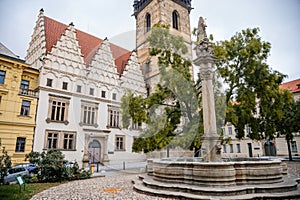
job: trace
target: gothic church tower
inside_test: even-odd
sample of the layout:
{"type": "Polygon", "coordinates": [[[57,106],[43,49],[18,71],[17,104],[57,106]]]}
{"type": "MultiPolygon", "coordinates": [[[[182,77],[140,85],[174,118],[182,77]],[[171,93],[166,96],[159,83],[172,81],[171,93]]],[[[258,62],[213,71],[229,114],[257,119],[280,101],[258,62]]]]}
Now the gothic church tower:
{"type": "Polygon", "coordinates": [[[181,35],[184,39],[185,42],[188,47],[189,53],[184,56],[188,59],[192,60],[192,48],[191,33],[190,22],[191,0],[135,0],[133,5],[134,9],[134,15],[136,19],[136,45],[138,57],[140,62],[147,86],[148,93],[153,92],[155,85],[159,82],[160,78],[159,74],[159,70],[157,66],[157,59],[149,57],[149,45],[146,40],[150,34],[152,26],[157,23],[169,24],[171,34],[177,35],[181,35]]]}

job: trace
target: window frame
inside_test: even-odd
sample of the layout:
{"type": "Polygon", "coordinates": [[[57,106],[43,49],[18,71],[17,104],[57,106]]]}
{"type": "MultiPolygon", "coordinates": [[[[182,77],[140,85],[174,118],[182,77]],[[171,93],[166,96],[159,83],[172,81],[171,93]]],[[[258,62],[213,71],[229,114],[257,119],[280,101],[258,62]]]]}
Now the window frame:
{"type": "Polygon", "coordinates": [[[123,135],[116,135],[115,138],[115,151],[126,151],[125,144],[125,136],[123,135]]]}
{"type": "Polygon", "coordinates": [[[172,27],[177,30],[179,30],[179,25],[180,27],[179,21],[180,17],[179,16],[179,12],[178,14],[177,10],[174,10],[172,13],[172,27]]]}
{"type": "Polygon", "coordinates": [[[234,153],[233,146],[233,144],[229,144],[230,149],[230,153],[234,153]]]}
{"type": "Polygon", "coordinates": [[[145,18],[145,33],[148,33],[151,29],[151,14],[150,13],[146,13],[145,18]]]}
{"type": "Polygon", "coordinates": [[[48,87],[53,87],[53,79],[49,78],[47,78],[46,85],[48,87]]]}
{"type": "Polygon", "coordinates": [[[107,127],[110,128],[119,128],[120,130],[121,120],[122,122],[121,118],[122,116],[121,109],[118,107],[108,105],[108,123],[107,127]]]}
{"type": "Polygon", "coordinates": [[[98,123],[98,117],[99,103],[90,102],[82,100],[81,101],[81,120],[79,124],[81,126],[91,126],[98,127],[97,121],[98,123]]]}
{"type": "Polygon", "coordinates": [[[62,89],[64,90],[68,90],[68,82],[63,82],[62,85],[62,89]]]}
{"type": "Polygon", "coordinates": [[[106,91],[102,90],[101,93],[101,98],[106,98],[106,91]]]}
{"type": "Polygon", "coordinates": [[[16,142],[15,152],[20,153],[25,152],[26,142],[26,137],[17,137],[16,142]],[[24,141],[21,141],[22,140],[24,141]]]}
{"type": "Polygon", "coordinates": [[[6,71],[2,70],[0,70],[0,84],[5,84],[6,71]]]}
{"type": "Polygon", "coordinates": [[[296,141],[292,141],[290,142],[291,144],[291,152],[293,153],[297,153],[298,152],[297,143],[296,141]]]}
{"type": "Polygon", "coordinates": [[[241,153],[241,147],[240,143],[237,143],[236,145],[237,149],[237,153],[241,153]]]}
{"type": "Polygon", "coordinates": [[[77,85],[76,90],[77,93],[82,93],[82,86],[81,85],[77,85]]]}
{"type": "Polygon", "coordinates": [[[20,116],[30,116],[30,111],[31,101],[26,100],[22,100],[20,114],[20,116]],[[25,103],[29,103],[29,105],[25,105],[25,103]]]}
{"type": "Polygon", "coordinates": [[[50,130],[46,130],[45,136],[44,149],[44,150],[55,149],[63,151],[76,151],[77,139],[76,141],[77,133],[78,132],[68,131],[50,130]],[[50,135],[51,133],[51,137],[50,135]]]}
{"type": "Polygon", "coordinates": [[[67,97],[58,96],[49,94],[49,104],[48,113],[48,117],[46,120],[47,123],[54,122],[59,123],[63,123],[66,125],[69,123],[68,118],[69,107],[71,98],[67,97]],[[54,104],[55,101],[55,106],[54,104]]]}
{"type": "Polygon", "coordinates": [[[21,92],[21,94],[23,94],[27,95],[28,94],[29,86],[30,82],[27,80],[22,79],[21,82],[20,86],[21,92]]]}

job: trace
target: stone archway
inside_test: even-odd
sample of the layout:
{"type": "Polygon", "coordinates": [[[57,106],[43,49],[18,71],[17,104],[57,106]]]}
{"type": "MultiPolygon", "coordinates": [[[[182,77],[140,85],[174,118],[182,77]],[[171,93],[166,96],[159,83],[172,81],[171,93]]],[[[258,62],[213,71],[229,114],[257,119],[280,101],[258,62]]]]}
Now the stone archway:
{"type": "Polygon", "coordinates": [[[95,140],[93,140],[93,141],[89,143],[88,150],[89,159],[89,163],[99,163],[101,160],[101,145],[99,141],[95,140]]]}

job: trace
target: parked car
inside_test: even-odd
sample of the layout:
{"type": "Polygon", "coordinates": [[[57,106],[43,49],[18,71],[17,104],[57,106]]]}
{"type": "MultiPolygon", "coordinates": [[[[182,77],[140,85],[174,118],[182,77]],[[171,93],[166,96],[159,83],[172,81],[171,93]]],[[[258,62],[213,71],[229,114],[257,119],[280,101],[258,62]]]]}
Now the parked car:
{"type": "Polygon", "coordinates": [[[35,164],[29,163],[24,163],[22,164],[18,164],[13,167],[25,167],[28,171],[30,173],[35,173],[35,174],[39,172],[37,171],[39,171],[37,166],[35,164]]]}
{"type": "Polygon", "coordinates": [[[15,166],[17,167],[13,167],[9,169],[8,170],[7,174],[4,178],[4,184],[8,184],[12,182],[16,182],[16,177],[18,176],[22,176],[22,177],[29,174],[28,170],[25,167],[21,166],[15,166]]]}

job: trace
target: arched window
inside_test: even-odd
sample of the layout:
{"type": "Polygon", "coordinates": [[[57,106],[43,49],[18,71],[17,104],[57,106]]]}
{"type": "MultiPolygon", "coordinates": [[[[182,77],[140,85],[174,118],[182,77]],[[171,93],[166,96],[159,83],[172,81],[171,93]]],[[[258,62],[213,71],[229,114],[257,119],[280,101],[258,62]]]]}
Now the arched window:
{"type": "Polygon", "coordinates": [[[177,10],[173,11],[172,15],[173,23],[173,28],[179,30],[179,15],[177,11],[175,11],[177,10]]]}
{"type": "Polygon", "coordinates": [[[148,12],[146,15],[146,32],[149,32],[151,28],[151,16],[148,12]]]}

